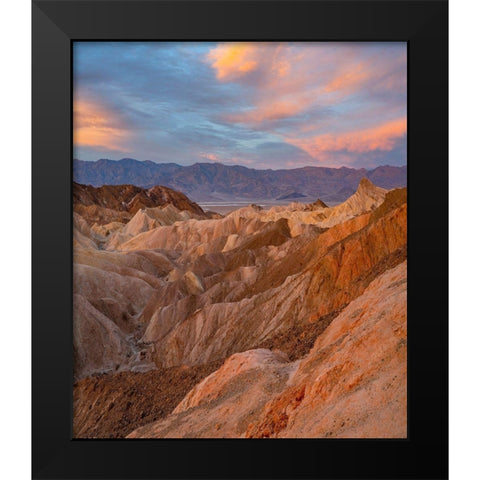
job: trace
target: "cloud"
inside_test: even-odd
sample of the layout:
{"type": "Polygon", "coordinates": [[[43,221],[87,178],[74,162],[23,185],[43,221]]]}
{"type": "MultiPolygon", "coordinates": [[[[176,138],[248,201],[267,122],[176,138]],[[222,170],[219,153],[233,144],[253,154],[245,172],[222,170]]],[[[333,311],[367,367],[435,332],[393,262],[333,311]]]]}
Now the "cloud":
{"type": "Polygon", "coordinates": [[[279,101],[257,106],[256,108],[239,113],[227,115],[224,118],[234,123],[245,123],[249,124],[262,123],[266,121],[279,120],[293,117],[302,112],[305,108],[305,103],[303,102],[284,100],[279,101]]]}
{"type": "Polygon", "coordinates": [[[340,72],[329,81],[324,88],[324,92],[341,92],[344,94],[352,93],[361,85],[370,79],[374,74],[365,63],[359,63],[349,67],[340,72]]]}
{"type": "Polygon", "coordinates": [[[254,43],[229,43],[227,44],[221,44],[209,51],[207,55],[207,59],[215,70],[217,79],[222,80],[229,80],[234,79],[254,70],[258,67],[260,61],[259,57],[259,49],[254,43]]]}
{"type": "Polygon", "coordinates": [[[73,109],[73,137],[74,145],[85,147],[96,147],[100,149],[129,153],[128,145],[131,135],[129,131],[115,115],[115,113],[104,106],[93,102],[81,99],[75,99],[73,109]]]}
{"type": "Polygon", "coordinates": [[[314,158],[321,159],[325,157],[325,152],[336,152],[343,151],[353,153],[362,153],[379,150],[386,151],[393,150],[399,140],[405,137],[407,129],[406,116],[393,121],[378,125],[372,128],[363,129],[359,130],[336,134],[324,134],[308,138],[296,139],[294,138],[286,140],[294,145],[306,151],[314,158]]]}
{"type": "Polygon", "coordinates": [[[199,155],[206,160],[209,160],[213,162],[220,162],[218,155],[211,153],[203,153],[199,155]]]}

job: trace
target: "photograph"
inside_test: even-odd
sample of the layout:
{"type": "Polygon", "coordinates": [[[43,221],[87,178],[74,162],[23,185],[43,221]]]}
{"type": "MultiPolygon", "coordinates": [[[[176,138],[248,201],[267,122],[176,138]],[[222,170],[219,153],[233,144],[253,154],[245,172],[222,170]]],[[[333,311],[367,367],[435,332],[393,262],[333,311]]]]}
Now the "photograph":
{"type": "Polygon", "coordinates": [[[72,195],[73,305],[72,326],[73,354],[73,439],[326,439],[408,439],[407,330],[407,172],[409,167],[407,133],[408,41],[119,41],[72,40],[72,195]]]}

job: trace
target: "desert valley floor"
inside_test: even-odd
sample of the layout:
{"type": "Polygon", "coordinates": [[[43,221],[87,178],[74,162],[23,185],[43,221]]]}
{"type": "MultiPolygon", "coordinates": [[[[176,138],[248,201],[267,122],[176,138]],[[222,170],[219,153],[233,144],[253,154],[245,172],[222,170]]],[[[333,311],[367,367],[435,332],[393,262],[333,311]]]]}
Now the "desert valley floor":
{"type": "Polygon", "coordinates": [[[355,193],[344,202],[330,208],[320,200],[308,204],[296,203],[264,209],[252,204],[223,215],[203,210],[181,193],[162,186],[145,189],[129,185],[94,187],[74,183],[74,436],[85,438],[243,437],[250,438],[284,437],[405,438],[407,433],[407,197],[406,188],[385,190],[362,178],[355,193]]]}

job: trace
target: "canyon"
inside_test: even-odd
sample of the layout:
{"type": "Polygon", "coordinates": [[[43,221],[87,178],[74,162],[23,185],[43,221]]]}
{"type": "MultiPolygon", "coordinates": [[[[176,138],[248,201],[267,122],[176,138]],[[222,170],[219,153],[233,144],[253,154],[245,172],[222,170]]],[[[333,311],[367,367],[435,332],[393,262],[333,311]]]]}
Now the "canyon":
{"type": "Polygon", "coordinates": [[[95,187],[75,183],[73,196],[74,288],[74,436],[78,438],[322,438],[405,438],[407,434],[407,190],[385,182],[381,187],[355,173],[356,186],[342,202],[329,206],[329,199],[305,190],[272,188],[272,196],[286,195],[293,202],[264,209],[254,203],[224,215],[204,210],[184,194],[165,186],[104,185],[95,187]]]}

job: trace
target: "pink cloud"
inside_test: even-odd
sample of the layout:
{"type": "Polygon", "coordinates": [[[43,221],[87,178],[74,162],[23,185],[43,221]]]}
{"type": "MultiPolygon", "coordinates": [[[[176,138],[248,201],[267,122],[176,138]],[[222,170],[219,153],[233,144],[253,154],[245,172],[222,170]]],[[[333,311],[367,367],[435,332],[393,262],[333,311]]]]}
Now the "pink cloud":
{"type": "Polygon", "coordinates": [[[201,157],[211,161],[217,162],[220,161],[219,157],[215,154],[209,153],[210,154],[204,153],[203,154],[202,152],[201,157]]]}
{"type": "Polygon", "coordinates": [[[401,138],[406,134],[407,128],[406,116],[393,121],[387,122],[371,128],[364,129],[336,134],[323,134],[304,139],[290,138],[285,140],[309,153],[314,158],[321,159],[325,158],[325,152],[331,152],[344,151],[358,153],[368,152],[377,150],[388,151],[393,149],[397,140],[401,138]]]}

